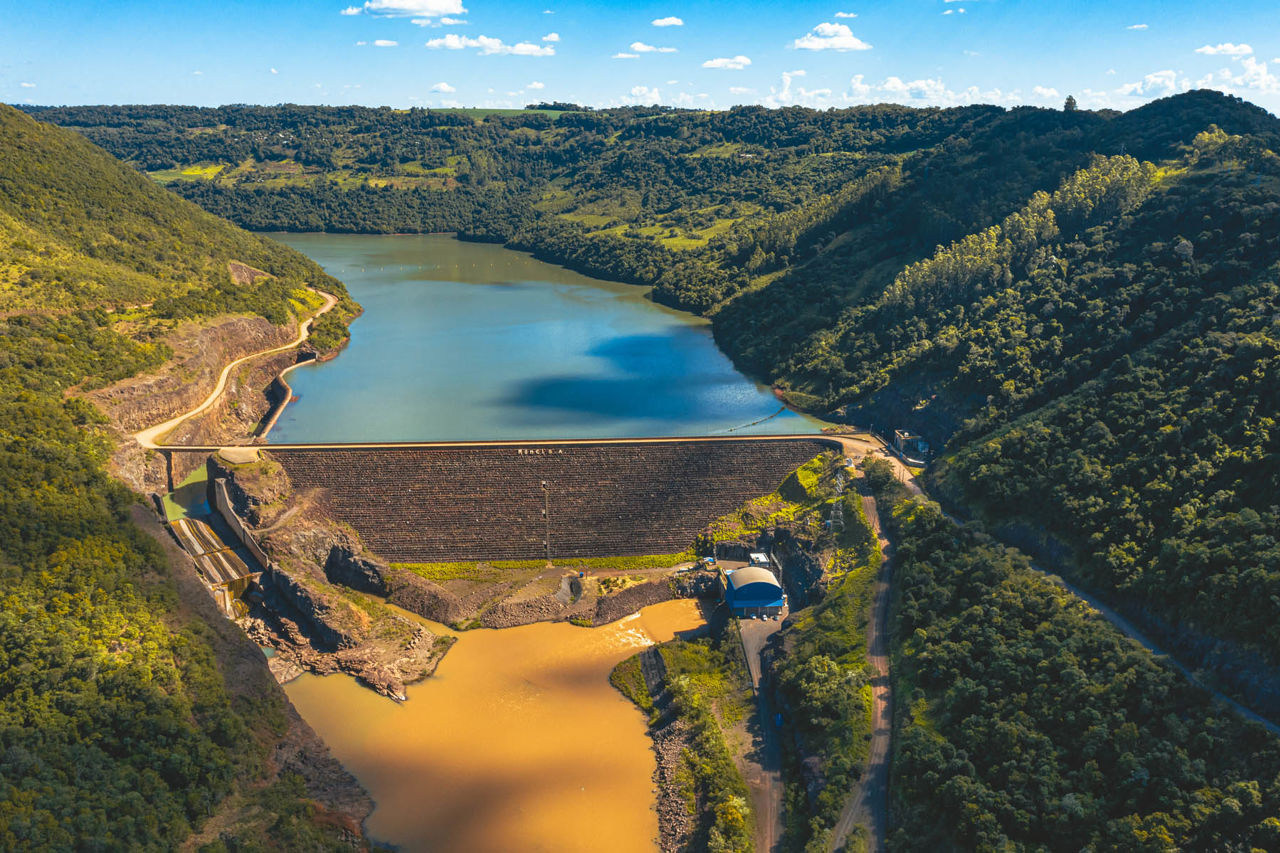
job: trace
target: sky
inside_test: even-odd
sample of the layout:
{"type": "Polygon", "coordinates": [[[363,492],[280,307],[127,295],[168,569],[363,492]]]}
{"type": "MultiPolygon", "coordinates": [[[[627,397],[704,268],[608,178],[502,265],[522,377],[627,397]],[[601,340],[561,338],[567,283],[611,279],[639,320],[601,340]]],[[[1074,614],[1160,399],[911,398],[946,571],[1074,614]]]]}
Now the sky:
{"type": "Polygon", "coordinates": [[[598,3],[551,0],[181,0],[0,0],[0,102],[40,104],[165,103],[200,105],[293,103],[447,107],[517,107],[537,101],[564,101],[599,107],[640,103],[721,110],[738,104],[801,105],[823,108],[890,101],[916,106],[979,103],[1061,106],[1068,93],[1084,108],[1128,108],[1194,87],[1228,91],[1280,115],[1280,2],[1274,0],[1127,2],[1016,0],[907,0],[903,2],[716,2],[709,0],[598,3]]]}

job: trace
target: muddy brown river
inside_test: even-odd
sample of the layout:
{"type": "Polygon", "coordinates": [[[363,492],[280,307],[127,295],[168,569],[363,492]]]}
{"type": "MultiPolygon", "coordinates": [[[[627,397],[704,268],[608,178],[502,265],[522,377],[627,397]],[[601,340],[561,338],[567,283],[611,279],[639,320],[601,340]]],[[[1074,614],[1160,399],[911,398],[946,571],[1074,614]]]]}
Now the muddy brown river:
{"type": "Polygon", "coordinates": [[[433,677],[408,688],[408,701],[400,705],[377,695],[346,676],[303,676],[285,687],[297,710],[330,746],[334,754],[368,789],[378,805],[365,826],[372,838],[411,851],[651,851],[656,849],[657,821],[652,776],[655,766],[642,713],[610,686],[607,677],[615,664],[643,648],[704,624],[694,601],[682,600],[658,604],[609,625],[588,629],[562,623],[543,623],[507,629],[463,631],[433,677]]]}

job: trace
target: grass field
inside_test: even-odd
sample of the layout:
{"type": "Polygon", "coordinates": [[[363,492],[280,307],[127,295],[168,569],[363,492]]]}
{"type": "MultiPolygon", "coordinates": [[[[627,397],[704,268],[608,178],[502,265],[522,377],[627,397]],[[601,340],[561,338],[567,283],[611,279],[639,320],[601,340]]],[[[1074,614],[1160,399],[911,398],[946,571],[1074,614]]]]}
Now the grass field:
{"type": "MultiPolygon", "coordinates": [[[[439,563],[395,563],[393,567],[410,571],[428,579],[437,581],[460,580],[494,581],[505,579],[512,573],[546,569],[546,560],[517,560],[509,561],[443,562],[439,563]]],[[[659,568],[670,568],[696,559],[691,550],[673,554],[555,559],[552,567],[568,571],[574,570],[591,571],[630,571],[659,568]]]]}

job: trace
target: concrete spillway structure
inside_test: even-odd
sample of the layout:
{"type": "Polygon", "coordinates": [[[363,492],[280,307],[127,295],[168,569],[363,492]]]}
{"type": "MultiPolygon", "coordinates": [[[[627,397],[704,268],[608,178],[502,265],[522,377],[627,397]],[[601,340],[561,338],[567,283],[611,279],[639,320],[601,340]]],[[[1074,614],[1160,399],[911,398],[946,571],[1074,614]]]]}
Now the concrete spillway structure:
{"type": "Polygon", "coordinates": [[[350,524],[373,551],[394,563],[546,558],[549,549],[552,558],[661,554],[685,550],[705,525],[753,498],[774,491],[788,472],[839,443],[820,436],[423,444],[268,446],[261,449],[284,466],[298,494],[312,492],[336,519],[350,524]]]}

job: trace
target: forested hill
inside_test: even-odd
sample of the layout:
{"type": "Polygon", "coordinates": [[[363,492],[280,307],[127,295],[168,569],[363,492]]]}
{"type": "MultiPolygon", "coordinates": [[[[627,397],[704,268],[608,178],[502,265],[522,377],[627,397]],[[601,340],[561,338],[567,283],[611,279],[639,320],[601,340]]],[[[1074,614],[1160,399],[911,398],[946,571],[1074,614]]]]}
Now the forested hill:
{"type": "MultiPolygon", "coordinates": [[[[170,194],[76,135],[0,106],[0,583],[0,849],[176,849],[235,788],[265,779],[272,747],[286,726],[283,698],[272,682],[228,684],[213,649],[219,634],[197,620],[179,599],[166,560],[157,545],[128,521],[137,498],[107,476],[103,469],[113,441],[100,414],[68,389],[90,389],[164,363],[168,353],[158,336],[175,321],[236,311],[285,323],[305,300],[304,283],[344,293],[340,285],[299,254],[223,222],[170,194]],[[234,284],[227,265],[233,259],[270,273],[252,283],[234,284]]],[[[294,777],[283,777],[261,792],[264,809],[257,831],[241,841],[318,849],[338,840],[338,830],[313,822],[314,808],[294,777]]]]}

